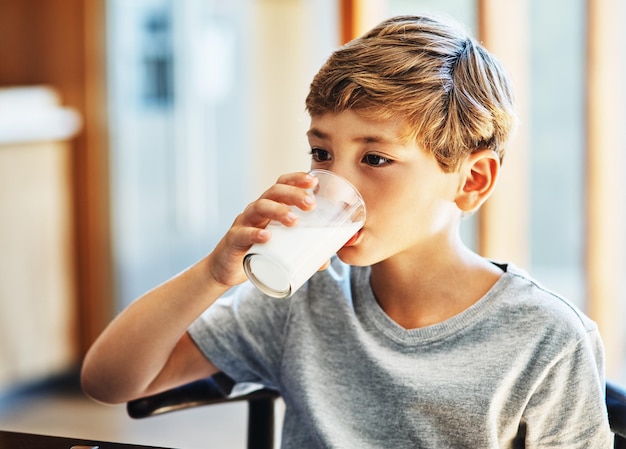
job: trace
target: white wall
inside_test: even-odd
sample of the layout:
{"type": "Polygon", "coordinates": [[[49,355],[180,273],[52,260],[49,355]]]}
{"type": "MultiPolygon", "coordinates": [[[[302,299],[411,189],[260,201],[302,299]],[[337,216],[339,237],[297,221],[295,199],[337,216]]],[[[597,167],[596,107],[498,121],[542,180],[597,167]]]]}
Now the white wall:
{"type": "Polygon", "coordinates": [[[329,0],[261,0],[254,2],[253,22],[251,26],[251,60],[252,68],[249,73],[249,82],[252,94],[248,119],[250,124],[252,148],[250,154],[254,179],[251,185],[251,197],[256,197],[272,184],[280,174],[293,171],[307,171],[310,163],[309,150],[305,134],[310,122],[304,108],[304,101],[312,78],[331,52],[338,44],[338,32],[336,2],[329,0]]]}

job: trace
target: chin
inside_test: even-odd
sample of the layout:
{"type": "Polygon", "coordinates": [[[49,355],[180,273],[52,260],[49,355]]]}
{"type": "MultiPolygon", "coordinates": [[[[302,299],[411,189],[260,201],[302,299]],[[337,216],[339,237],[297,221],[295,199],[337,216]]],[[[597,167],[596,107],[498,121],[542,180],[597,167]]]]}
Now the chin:
{"type": "Polygon", "coordinates": [[[348,247],[344,247],[337,252],[338,258],[343,262],[349,265],[356,266],[366,266],[371,264],[371,261],[367,260],[368,258],[364,256],[363,252],[359,250],[359,248],[355,246],[350,246],[348,247]]]}

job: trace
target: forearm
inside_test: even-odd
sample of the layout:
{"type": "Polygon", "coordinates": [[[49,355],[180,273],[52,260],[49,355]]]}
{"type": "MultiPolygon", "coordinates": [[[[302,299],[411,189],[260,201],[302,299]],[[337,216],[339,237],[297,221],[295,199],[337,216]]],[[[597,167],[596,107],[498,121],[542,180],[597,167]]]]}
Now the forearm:
{"type": "Polygon", "coordinates": [[[175,348],[191,323],[220,296],[226,291],[227,287],[210,281],[207,277],[209,257],[142,296],[115,318],[91,347],[85,358],[82,371],[83,388],[88,395],[104,402],[121,402],[162,389],[159,383],[166,387],[171,383],[186,381],[184,377],[193,375],[194,369],[185,369],[184,365],[195,363],[187,357],[180,357],[179,367],[169,361],[176,356],[175,348]],[[171,368],[173,364],[175,369],[164,372],[165,367],[171,368]]]}
{"type": "Polygon", "coordinates": [[[186,330],[198,316],[231,287],[246,280],[242,265],[243,257],[252,244],[266,242],[271,236],[264,228],[273,219],[287,226],[295,225],[290,212],[293,205],[309,211],[313,206],[308,202],[308,190],[315,185],[316,179],[305,173],[285,174],[257,200],[249,205],[235,220],[230,229],[208,256],[189,269],[147,293],[132,304],[111,323],[91,347],[84,360],[81,379],[84,391],[94,398],[104,402],[121,402],[158,391],[216,371],[185,334],[186,330]]]}

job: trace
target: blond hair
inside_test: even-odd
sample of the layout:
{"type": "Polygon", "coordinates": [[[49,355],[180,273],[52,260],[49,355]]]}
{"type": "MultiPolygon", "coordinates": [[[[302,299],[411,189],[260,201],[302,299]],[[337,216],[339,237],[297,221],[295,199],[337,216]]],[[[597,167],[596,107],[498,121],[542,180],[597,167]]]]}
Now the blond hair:
{"type": "Polygon", "coordinates": [[[312,116],[349,110],[356,110],[371,117],[406,119],[411,129],[410,136],[419,146],[432,153],[445,171],[455,171],[462,159],[473,152],[488,149],[495,151],[502,160],[509,135],[516,122],[511,85],[500,63],[482,46],[458,26],[429,17],[419,16],[398,16],[384,21],[370,31],[336,50],[313,79],[306,101],[306,109],[312,116]]]}

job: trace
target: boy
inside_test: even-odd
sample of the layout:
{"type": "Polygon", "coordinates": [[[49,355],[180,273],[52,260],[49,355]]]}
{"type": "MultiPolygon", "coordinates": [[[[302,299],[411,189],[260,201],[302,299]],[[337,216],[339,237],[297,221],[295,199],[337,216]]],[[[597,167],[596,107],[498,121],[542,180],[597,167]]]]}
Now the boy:
{"type": "Polygon", "coordinates": [[[336,51],[315,77],[305,104],[312,120],[308,133],[313,167],[331,170],[350,180],[364,197],[368,215],[366,224],[329,264],[288,300],[267,298],[247,283],[230,297],[215,301],[230,288],[245,281],[241,260],[249,246],[272,238],[264,228],[272,218],[290,226],[297,224],[288,209],[293,205],[308,211],[314,207],[306,193],[315,181],[305,173],[285,174],[257,200],[249,205],[210,254],[184,272],[144,295],[114,320],[86,355],[82,376],[85,393],[104,402],[124,402],[222,371],[240,382],[257,382],[278,390],[287,404],[281,444],[286,448],[320,447],[355,448],[610,448],[612,439],[605,411],[602,344],[595,324],[567,302],[542,288],[513,265],[492,263],[469,250],[460,240],[458,229],[463,216],[478,209],[494,189],[507,140],[515,122],[510,85],[500,65],[482,46],[455,27],[427,17],[395,17],[336,51]]]}

